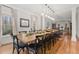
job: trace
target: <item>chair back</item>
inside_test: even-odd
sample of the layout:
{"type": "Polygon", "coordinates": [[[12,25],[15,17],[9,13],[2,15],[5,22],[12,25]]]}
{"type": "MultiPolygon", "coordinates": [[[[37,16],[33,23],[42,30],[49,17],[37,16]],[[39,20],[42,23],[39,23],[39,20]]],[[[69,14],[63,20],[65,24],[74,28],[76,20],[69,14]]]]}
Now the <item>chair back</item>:
{"type": "Polygon", "coordinates": [[[14,35],[12,36],[13,40],[13,46],[17,47],[18,49],[19,45],[18,39],[16,35],[14,35]]]}

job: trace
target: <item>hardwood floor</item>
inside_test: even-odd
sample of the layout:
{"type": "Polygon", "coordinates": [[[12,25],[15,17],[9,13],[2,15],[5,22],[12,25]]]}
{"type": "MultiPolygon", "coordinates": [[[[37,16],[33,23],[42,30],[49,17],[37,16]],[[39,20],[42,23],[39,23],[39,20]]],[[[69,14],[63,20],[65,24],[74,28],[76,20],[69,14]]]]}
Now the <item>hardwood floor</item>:
{"type": "Polygon", "coordinates": [[[9,45],[1,46],[0,49],[0,54],[11,54],[12,52],[12,44],[7,44],[9,45]]]}
{"type": "Polygon", "coordinates": [[[57,54],[78,54],[79,52],[79,43],[78,45],[79,41],[75,42],[74,42],[70,40],[66,37],[63,41],[61,46],[60,47],[57,52],[57,54]]]}
{"type": "MultiPolygon", "coordinates": [[[[46,53],[47,54],[78,54],[79,52],[79,43],[78,45],[79,41],[75,42],[71,41],[70,36],[68,35],[62,35],[61,39],[60,37],[59,40],[54,46],[54,48],[52,44],[51,45],[51,49],[47,50],[46,53]]],[[[1,46],[0,49],[0,54],[12,54],[12,44],[8,44],[10,45],[1,46]]],[[[26,52],[23,53],[22,51],[21,54],[26,54],[26,52]]],[[[15,53],[16,55],[16,50],[15,53]]]]}

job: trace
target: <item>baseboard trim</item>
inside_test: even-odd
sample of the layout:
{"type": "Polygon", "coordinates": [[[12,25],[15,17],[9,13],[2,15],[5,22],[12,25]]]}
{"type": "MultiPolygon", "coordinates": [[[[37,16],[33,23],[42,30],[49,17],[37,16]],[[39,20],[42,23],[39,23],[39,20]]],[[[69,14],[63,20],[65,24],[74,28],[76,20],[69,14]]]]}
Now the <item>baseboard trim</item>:
{"type": "Polygon", "coordinates": [[[0,46],[5,46],[13,43],[11,41],[10,43],[2,44],[0,46]]]}

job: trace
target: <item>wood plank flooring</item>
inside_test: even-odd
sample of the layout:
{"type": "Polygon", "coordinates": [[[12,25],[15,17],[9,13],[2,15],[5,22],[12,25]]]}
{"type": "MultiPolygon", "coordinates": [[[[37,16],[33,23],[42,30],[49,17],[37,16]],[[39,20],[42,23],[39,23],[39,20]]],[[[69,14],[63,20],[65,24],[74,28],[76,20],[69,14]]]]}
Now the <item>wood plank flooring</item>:
{"type": "MultiPolygon", "coordinates": [[[[58,39],[60,40],[56,43],[54,47],[53,46],[51,43],[51,49],[46,51],[46,54],[78,54],[79,52],[79,41],[75,42],[71,41],[70,36],[68,35],[62,35],[62,37],[58,39]]],[[[1,46],[0,49],[0,54],[12,54],[12,44],[7,44],[9,45],[1,46]]],[[[26,52],[23,53],[22,51],[21,54],[26,54],[26,52]]],[[[16,55],[16,50],[15,53],[16,55]]]]}

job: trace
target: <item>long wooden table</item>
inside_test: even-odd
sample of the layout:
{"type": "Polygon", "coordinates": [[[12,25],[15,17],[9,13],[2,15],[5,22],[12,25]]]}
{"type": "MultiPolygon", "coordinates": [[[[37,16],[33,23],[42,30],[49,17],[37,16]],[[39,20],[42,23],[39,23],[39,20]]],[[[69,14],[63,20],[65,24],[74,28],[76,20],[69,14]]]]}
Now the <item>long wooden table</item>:
{"type": "Polygon", "coordinates": [[[35,41],[37,38],[35,37],[39,36],[38,37],[46,35],[52,33],[50,32],[54,32],[58,30],[52,30],[54,31],[47,32],[37,33],[30,35],[27,36],[26,33],[22,33],[17,35],[20,40],[24,43],[26,44],[26,43],[30,44],[31,43],[35,43],[35,41]]]}
{"type": "MultiPolygon", "coordinates": [[[[42,39],[43,36],[43,38],[46,37],[44,38],[49,37],[51,33],[57,32],[59,30],[49,30],[47,31],[42,32],[38,33],[35,33],[28,35],[25,33],[20,33],[17,35],[18,39],[24,43],[29,45],[33,43],[36,43],[36,39],[38,42],[38,37],[40,37],[42,39]],[[47,35],[48,35],[48,36],[47,37],[47,35]]],[[[42,45],[44,45],[41,47],[45,47],[43,49],[43,51],[42,53],[46,53],[46,41],[44,41],[42,45]]],[[[46,40],[47,39],[45,39],[45,40],[46,40]]],[[[48,40],[49,40],[49,39],[48,38],[48,40]]],[[[42,40],[42,41],[43,41],[44,40],[42,40]]],[[[51,41],[51,40],[50,39],[50,41],[51,41]]],[[[37,50],[36,49],[36,51],[37,51],[37,50]]]]}

